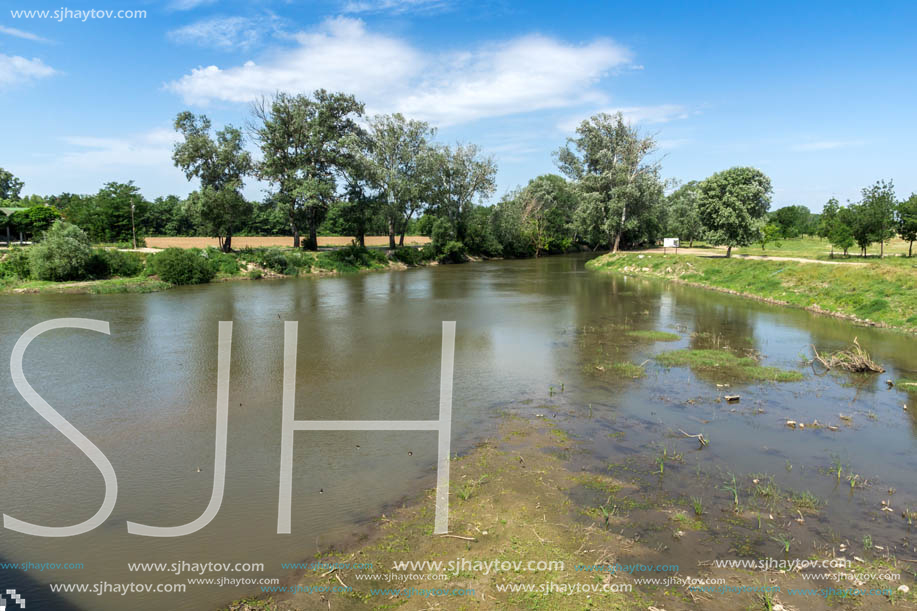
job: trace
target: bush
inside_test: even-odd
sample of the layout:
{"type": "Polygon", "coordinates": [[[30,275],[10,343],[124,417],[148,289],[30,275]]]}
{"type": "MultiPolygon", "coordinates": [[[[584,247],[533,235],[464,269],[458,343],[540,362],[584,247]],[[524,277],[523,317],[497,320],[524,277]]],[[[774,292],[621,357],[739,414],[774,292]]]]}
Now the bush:
{"type": "Polygon", "coordinates": [[[439,218],[433,223],[431,234],[431,240],[434,252],[440,256],[444,251],[446,244],[456,239],[455,232],[451,224],[445,218],[439,218]]]}
{"type": "Polygon", "coordinates": [[[360,270],[358,269],[379,267],[388,262],[384,252],[368,249],[354,242],[350,245],[330,252],[323,252],[318,255],[317,263],[320,268],[343,272],[360,270]]]}
{"type": "Polygon", "coordinates": [[[88,267],[92,254],[89,238],[83,231],[74,225],[58,220],[45,234],[41,242],[31,247],[28,254],[30,263],[31,276],[36,279],[54,281],[81,280],[88,276],[88,267]]]}
{"type": "Polygon", "coordinates": [[[138,276],[144,271],[144,259],[137,253],[106,249],[95,249],[87,266],[87,276],[96,279],[108,278],[113,276],[125,278],[138,276]]]}
{"type": "Polygon", "coordinates": [[[414,266],[418,265],[425,261],[430,260],[434,257],[432,247],[427,248],[403,247],[399,247],[393,251],[391,256],[396,260],[407,265],[414,266]]]}
{"type": "Polygon", "coordinates": [[[454,240],[446,243],[438,257],[438,261],[442,263],[460,263],[466,261],[466,249],[463,243],[454,240]]]}
{"type": "Polygon", "coordinates": [[[262,248],[258,249],[247,249],[242,252],[243,259],[257,264],[262,267],[278,273],[293,276],[299,275],[302,271],[309,272],[314,261],[312,255],[301,251],[287,250],[279,248],[262,248]]]}
{"type": "Polygon", "coordinates": [[[202,256],[210,262],[211,266],[216,274],[221,273],[227,275],[238,275],[240,268],[239,261],[231,254],[225,253],[218,249],[211,247],[202,252],[202,256]]]}
{"type": "Polygon", "coordinates": [[[4,277],[9,278],[17,278],[23,280],[28,280],[31,276],[31,272],[29,258],[27,252],[19,247],[13,247],[0,262],[0,278],[4,277]]]}
{"type": "Polygon", "coordinates": [[[206,283],[213,279],[216,273],[211,263],[199,249],[191,249],[169,248],[150,258],[150,265],[153,271],[164,281],[177,285],[185,285],[206,283]]]}

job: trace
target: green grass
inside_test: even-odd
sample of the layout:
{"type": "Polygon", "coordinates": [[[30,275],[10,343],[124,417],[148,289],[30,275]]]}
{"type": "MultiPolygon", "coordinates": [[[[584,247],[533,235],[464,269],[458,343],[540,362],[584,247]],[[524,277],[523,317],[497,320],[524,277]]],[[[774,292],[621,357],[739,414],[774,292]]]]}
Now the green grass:
{"type": "Polygon", "coordinates": [[[639,330],[635,331],[631,331],[626,333],[627,336],[640,339],[652,341],[676,341],[681,338],[678,334],[655,330],[639,330]]]}
{"type": "Polygon", "coordinates": [[[641,378],[645,376],[645,370],[643,366],[629,362],[601,362],[597,361],[588,366],[586,370],[597,373],[610,374],[620,377],[633,378],[641,378]]]}
{"type": "Polygon", "coordinates": [[[759,365],[755,359],[748,357],[741,357],[724,350],[693,350],[686,349],[660,353],[655,358],[660,364],[667,367],[680,366],[686,366],[697,371],[714,371],[737,377],[751,380],[789,382],[802,380],[803,376],[800,372],[759,365]]]}
{"type": "Polygon", "coordinates": [[[791,261],[757,260],[716,256],[643,254],[608,254],[590,261],[586,266],[593,270],[666,278],[709,288],[777,302],[787,305],[840,315],[917,332],[917,258],[898,257],[861,259],[853,258],[836,265],[791,261]]]}
{"type": "Polygon", "coordinates": [[[51,293],[91,294],[149,293],[166,290],[173,286],[168,283],[156,279],[140,276],[142,277],[117,278],[89,281],[75,282],[30,281],[13,283],[4,287],[0,292],[12,292],[16,290],[27,293],[45,294],[51,293]]]}
{"type": "Polygon", "coordinates": [[[897,380],[897,386],[902,389],[908,392],[913,393],[917,393],[917,380],[913,380],[905,378],[897,380]]]}

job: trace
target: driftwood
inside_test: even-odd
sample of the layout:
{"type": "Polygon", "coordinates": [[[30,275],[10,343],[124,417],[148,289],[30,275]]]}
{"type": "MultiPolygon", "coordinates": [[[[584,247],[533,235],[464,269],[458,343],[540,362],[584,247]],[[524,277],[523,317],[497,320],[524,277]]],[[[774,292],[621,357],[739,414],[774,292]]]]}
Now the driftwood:
{"type": "Polygon", "coordinates": [[[814,361],[818,362],[827,369],[839,369],[851,372],[884,373],[885,369],[870,359],[869,355],[858,343],[857,338],[854,338],[852,347],[848,350],[837,351],[829,355],[821,355],[813,345],[814,361]]]}
{"type": "Polygon", "coordinates": [[[701,448],[702,448],[708,445],[709,441],[704,437],[703,433],[701,433],[694,435],[689,434],[679,428],[679,432],[684,436],[690,438],[694,438],[698,440],[701,448]]]}

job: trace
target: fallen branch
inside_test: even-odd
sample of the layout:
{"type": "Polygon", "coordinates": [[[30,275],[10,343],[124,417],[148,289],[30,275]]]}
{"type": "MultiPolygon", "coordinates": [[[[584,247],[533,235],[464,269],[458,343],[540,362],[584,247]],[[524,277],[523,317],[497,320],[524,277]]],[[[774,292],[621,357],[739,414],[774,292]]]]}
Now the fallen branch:
{"type": "Polygon", "coordinates": [[[702,448],[707,446],[709,442],[702,433],[696,434],[695,435],[689,434],[679,428],[679,432],[685,437],[698,439],[701,445],[699,446],[702,448]]]}
{"type": "Polygon", "coordinates": [[[832,354],[823,356],[817,350],[813,344],[812,348],[814,355],[814,361],[818,362],[828,370],[835,369],[840,369],[853,372],[884,373],[885,369],[870,359],[869,354],[858,344],[857,338],[854,338],[852,349],[837,351],[832,354]]]}
{"type": "Polygon", "coordinates": [[[454,538],[464,540],[472,541],[476,542],[477,540],[476,538],[456,535],[450,534],[442,534],[441,537],[454,538]]]}

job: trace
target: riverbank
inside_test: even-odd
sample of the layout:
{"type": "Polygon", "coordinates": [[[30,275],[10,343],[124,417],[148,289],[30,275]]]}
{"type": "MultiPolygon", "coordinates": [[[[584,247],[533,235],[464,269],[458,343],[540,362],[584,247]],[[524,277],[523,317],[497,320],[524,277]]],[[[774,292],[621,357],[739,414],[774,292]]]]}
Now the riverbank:
{"type": "Polygon", "coordinates": [[[880,260],[870,259],[830,265],[814,261],[728,258],[716,256],[646,253],[609,253],[586,263],[591,270],[665,279],[694,286],[747,297],[778,305],[794,307],[850,320],[859,324],[894,328],[913,333],[917,332],[917,260],[902,258],[880,260]]]}
{"type": "MultiPolygon", "coordinates": [[[[348,246],[334,250],[314,252],[278,247],[246,249],[226,254],[212,248],[196,251],[213,266],[213,282],[291,278],[303,276],[323,276],[362,272],[402,270],[412,267],[438,264],[429,255],[429,250],[410,247],[397,248],[389,258],[383,250],[348,246]]],[[[148,248],[124,252],[139,259],[136,266],[140,273],[134,276],[60,282],[35,280],[0,274],[0,294],[94,294],[149,293],[171,289],[177,286],[160,278],[149,262],[159,251],[148,252],[148,248]]]]}
{"type": "MultiPolygon", "coordinates": [[[[850,548],[814,538],[805,521],[818,522],[821,501],[810,494],[780,490],[769,476],[736,476],[729,480],[736,496],[715,497],[709,480],[676,474],[686,489],[704,490],[695,497],[664,492],[649,456],[636,457],[598,472],[570,464],[583,443],[560,428],[548,413],[531,419],[506,414],[497,436],[451,462],[450,535],[432,535],[434,490],[380,517],[363,544],[302,559],[303,570],[274,593],[235,601],[225,611],[390,608],[508,609],[715,610],[797,608],[816,610],[886,607],[915,608],[908,565],[875,551],[850,548]],[[826,588],[833,578],[812,579],[808,570],[728,568],[716,566],[714,560],[739,557],[788,563],[799,555],[804,560],[851,562],[841,572],[899,574],[898,578],[867,577],[859,582],[859,589],[884,589],[885,595],[817,595],[811,588],[826,588]],[[779,555],[772,541],[785,540],[787,549],[779,555]]],[[[664,458],[672,466],[686,459],[675,451],[664,458]]],[[[816,571],[825,575],[839,572],[831,568],[816,571]]]]}

